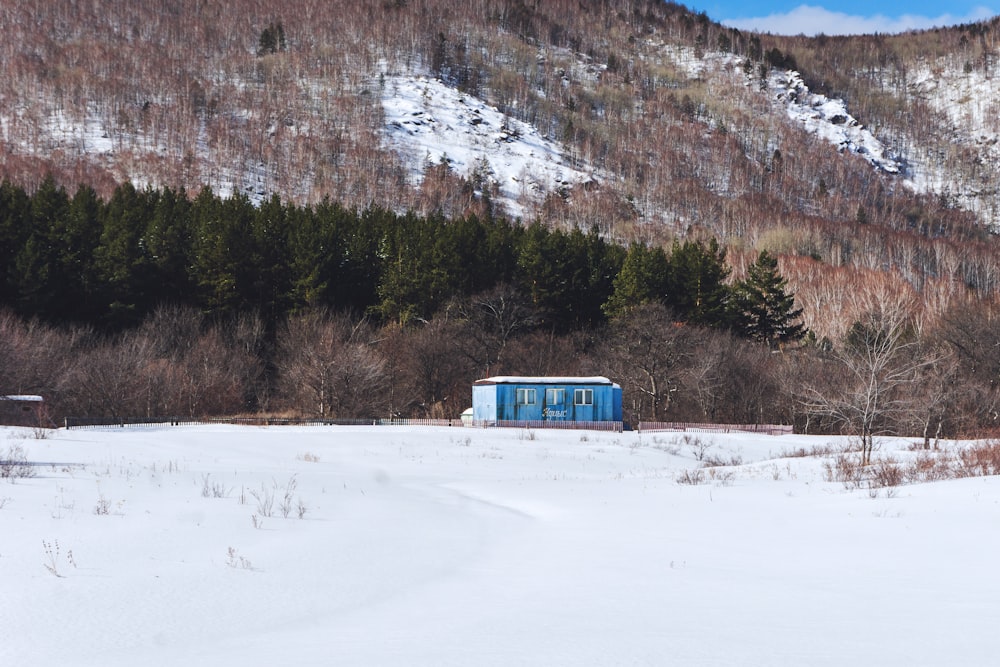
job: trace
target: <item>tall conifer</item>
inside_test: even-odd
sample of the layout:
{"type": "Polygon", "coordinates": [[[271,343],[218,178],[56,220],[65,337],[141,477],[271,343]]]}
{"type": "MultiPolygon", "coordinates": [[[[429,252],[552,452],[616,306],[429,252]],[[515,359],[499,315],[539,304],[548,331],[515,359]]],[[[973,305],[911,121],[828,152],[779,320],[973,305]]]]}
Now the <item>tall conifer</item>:
{"type": "Polygon", "coordinates": [[[787,281],[779,274],[777,260],[766,251],[762,251],[755,262],[749,267],[747,277],[735,286],[734,295],[735,324],[738,331],[746,337],[765,343],[773,349],[802,338],[807,330],[799,320],[803,309],[795,308],[794,296],[786,291],[787,281]]]}

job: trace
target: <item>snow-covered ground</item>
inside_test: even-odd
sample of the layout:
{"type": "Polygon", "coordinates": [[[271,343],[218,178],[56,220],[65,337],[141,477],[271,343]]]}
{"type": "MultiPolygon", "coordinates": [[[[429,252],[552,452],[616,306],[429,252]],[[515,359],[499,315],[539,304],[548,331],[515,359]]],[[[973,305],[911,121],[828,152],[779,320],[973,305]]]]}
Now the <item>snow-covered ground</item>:
{"type": "MultiPolygon", "coordinates": [[[[638,434],[413,427],[198,427],[59,431],[37,440],[28,429],[0,428],[0,453],[22,447],[37,476],[0,483],[0,665],[58,666],[225,665],[978,665],[996,664],[995,632],[1000,616],[996,555],[1000,542],[1000,479],[978,478],[903,487],[874,495],[825,480],[822,457],[783,457],[794,449],[844,444],[838,439],[796,436],[638,434]],[[702,485],[677,481],[702,469],[698,456],[739,464],[705,471],[702,485]]],[[[881,448],[906,458],[905,441],[886,441],[881,448]]]]}
{"type": "Polygon", "coordinates": [[[419,184],[426,166],[446,162],[455,173],[467,177],[477,177],[498,187],[501,201],[515,217],[524,217],[523,201],[540,201],[546,194],[594,179],[593,169],[576,166],[560,145],[546,138],[533,126],[506,116],[497,109],[434,78],[414,75],[385,76],[382,85],[382,101],[385,119],[384,137],[386,144],[400,155],[408,167],[411,181],[419,184]]]}

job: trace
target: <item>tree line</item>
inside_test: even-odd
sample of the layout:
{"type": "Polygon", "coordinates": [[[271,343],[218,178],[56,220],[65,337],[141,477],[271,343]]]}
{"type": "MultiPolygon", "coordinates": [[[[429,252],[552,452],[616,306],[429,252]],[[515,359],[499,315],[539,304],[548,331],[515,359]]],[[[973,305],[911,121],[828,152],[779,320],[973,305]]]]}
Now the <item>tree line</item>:
{"type": "Polygon", "coordinates": [[[119,186],[108,200],[100,199],[90,187],[81,185],[72,196],[49,179],[32,194],[8,182],[0,183],[0,303],[24,318],[91,326],[108,333],[134,328],[162,305],[189,306],[217,320],[255,312],[271,334],[291,315],[316,309],[363,314],[378,324],[426,322],[456,299],[466,299],[509,285],[530,308],[538,325],[561,333],[602,325],[636,305],[655,300],[669,307],[678,321],[724,329],[773,344],[795,340],[803,334],[801,325],[782,329],[799,315],[778,274],[776,261],[764,252],[745,281],[730,281],[725,252],[715,240],[675,242],[670,250],[636,243],[627,248],[607,240],[596,231],[558,230],[535,224],[526,227],[499,217],[399,214],[381,208],[349,209],[327,201],[311,207],[286,204],[275,196],[257,208],[243,196],[220,198],[207,188],[191,199],[184,191],[119,186]]]}
{"type": "Polygon", "coordinates": [[[622,384],[625,420],[793,424],[798,432],[855,434],[866,458],[884,433],[922,436],[926,447],[941,437],[992,435],[1000,408],[998,348],[1000,333],[994,314],[978,308],[955,309],[932,328],[921,322],[912,299],[894,292],[891,283],[872,281],[857,290],[857,309],[864,313],[836,343],[775,347],[718,328],[683,322],[658,298],[637,304],[601,325],[563,332],[544,325],[527,297],[505,283],[477,295],[450,299],[431,319],[404,325],[392,320],[379,325],[372,317],[317,308],[290,314],[271,335],[257,312],[212,318],[190,306],[159,306],[136,327],[110,335],[86,326],[53,326],[0,309],[0,385],[6,393],[43,394],[56,424],[65,416],[117,419],[152,417],[192,418],[254,414],[331,418],[412,417],[456,417],[471,401],[471,382],[487,375],[605,375],[622,384]]]}
{"type": "Polygon", "coordinates": [[[359,211],[328,203],[300,208],[273,199],[257,208],[241,197],[221,199],[207,189],[197,194],[122,186],[105,202],[84,185],[72,197],[49,181],[32,195],[9,183],[0,184],[0,278],[0,385],[5,393],[40,393],[48,397],[53,416],[129,417],[160,416],[197,417],[263,412],[330,418],[455,416],[468,405],[472,380],[489,375],[606,375],[623,385],[626,420],[794,423],[799,430],[855,432],[869,452],[881,433],[919,433],[928,438],[988,431],[1000,410],[995,349],[1000,343],[994,312],[973,302],[957,304],[932,322],[923,316],[917,296],[880,273],[844,294],[844,334],[820,340],[808,333],[775,258],[763,251],[733,279],[725,250],[713,239],[678,241],[667,247],[634,243],[626,247],[591,232],[524,226],[499,218],[423,216],[374,208],[359,211]]]}

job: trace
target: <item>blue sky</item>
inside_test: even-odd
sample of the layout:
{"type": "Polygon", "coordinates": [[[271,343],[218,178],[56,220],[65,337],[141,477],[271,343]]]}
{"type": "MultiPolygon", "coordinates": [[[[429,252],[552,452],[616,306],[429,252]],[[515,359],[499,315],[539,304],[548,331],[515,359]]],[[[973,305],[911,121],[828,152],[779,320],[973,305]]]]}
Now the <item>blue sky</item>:
{"type": "Polygon", "coordinates": [[[994,7],[979,0],[874,0],[843,0],[839,2],[804,3],[800,0],[689,0],[688,6],[697,11],[705,11],[712,19],[740,29],[754,29],[777,34],[801,34],[812,35],[823,33],[829,35],[875,33],[896,33],[911,29],[922,29],[976,21],[991,17],[997,13],[994,7]]]}

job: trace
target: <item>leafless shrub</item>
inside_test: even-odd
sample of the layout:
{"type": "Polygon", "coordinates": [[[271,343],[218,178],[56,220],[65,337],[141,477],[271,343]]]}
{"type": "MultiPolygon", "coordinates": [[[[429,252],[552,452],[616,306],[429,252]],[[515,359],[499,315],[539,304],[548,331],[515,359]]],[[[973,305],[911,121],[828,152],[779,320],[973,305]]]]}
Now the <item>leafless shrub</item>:
{"type": "Polygon", "coordinates": [[[0,460],[0,479],[7,479],[13,482],[19,479],[35,477],[35,471],[32,465],[28,461],[23,446],[18,443],[14,443],[9,446],[7,451],[0,460]]]}
{"type": "Polygon", "coordinates": [[[279,504],[279,509],[283,517],[287,519],[293,508],[293,500],[294,492],[297,486],[297,481],[294,475],[293,475],[286,484],[282,498],[279,504]]]}
{"type": "Polygon", "coordinates": [[[699,461],[704,461],[708,451],[715,443],[711,440],[703,440],[698,436],[693,436],[689,434],[685,434],[679,438],[681,444],[687,447],[691,450],[693,456],[699,461]]]}
{"type": "Polygon", "coordinates": [[[718,455],[713,455],[705,457],[704,462],[705,467],[735,467],[743,464],[743,458],[738,454],[731,454],[728,459],[718,455]]]}
{"type": "Polygon", "coordinates": [[[799,458],[812,457],[829,456],[842,450],[836,449],[830,444],[824,445],[815,445],[808,449],[804,447],[800,447],[796,449],[786,450],[779,454],[780,458],[799,458]]]}
{"type": "Polygon", "coordinates": [[[65,576],[59,570],[61,561],[65,560],[67,564],[73,568],[77,568],[73,555],[72,550],[67,551],[64,560],[61,556],[61,549],[58,540],[50,541],[42,540],[43,549],[45,556],[43,566],[54,576],[61,578],[65,576]]]}
{"type": "Polygon", "coordinates": [[[203,477],[203,484],[201,492],[202,497],[209,498],[228,498],[231,490],[226,488],[224,483],[210,480],[210,474],[205,474],[203,477]]]}
{"type": "Polygon", "coordinates": [[[869,466],[868,473],[868,482],[869,488],[887,488],[896,487],[904,483],[907,478],[906,470],[899,462],[892,458],[877,459],[869,466]]]}
{"type": "Polygon", "coordinates": [[[237,569],[252,570],[253,568],[252,563],[245,557],[239,554],[237,550],[230,546],[227,550],[227,558],[226,562],[228,566],[237,569]]]}
{"type": "Polygon", "coordinates": [[[825,477],[827,481],[835,481],[843,483],[847,489],[861,488],[865,478],[865,468],[858,457],[848,454],[839,454],[832,462],[828,460],[824,462],[825,477]]]}
{"type": "Polygon", "coordinates": [[[873,460],[868,466],[861,466],[858,455],[844,454],[824,463],[826,481],[838,481],[850,489],[866,487],[877,496],[877,489],[892,489],[905,484],[924,483],[966,477],[1000,475],[1000,443],[993,440],[974,444],[955,453],[942,451],[934,453],[925,452],[904,463],[892,457],[873,460]]]}
{"type": "Polygon", "coordinates": [[[728,486],[735,480],[736,476],[735,472],[731,470],[722,470],[715,468],[709,468],[708,470],[709,478],[714,482],[722,486],[728,486]]]}
{"type": "Polygon", "coordinates": [[[680,473],[675,479],[678,484],[693,485],[699,485],[705,483],[706,479],[706,476],[704,471],[700,469],[694,470],[686,470],[680,473]]]}
{"type": "Polygon", "coordinates": [[[1000,474],[1000,440],[988,440],[980,443],[976,443],[959,451],[957,476],[967,477],[980,476],[987,476],[1000,474]]]}
{"type": "Polygon", "coordinates": [[[300,497],[297,502],[296,511],[297,509],[297,516],[300,520],[304,518],[308,510],[308,508],[300,497]]]}
{"type": "Polygon", "coordinates": [[[254,498],[257,504],[257,511],[260,516],[269,518],[273,515],[274,501],[275,501],[274,488],[269,489],[262,482],[260,491],[252,489],[248,492],[254,498]]]}
{"type": "Polygon", "coordinates": [[[94,515],[105,516],[111,514],[110,510],[112,505],[111,501],[102,494],[100,494],[93,510],[94,515]]]}
{"type": "Polygon", "coordinates": [[[954,456],[948,455],[943,455],[921,454],[908,465],[907,476],[909,480],[915,482],[930,482],[955,478],[957,474],[954,456]]]}
{"type": "Polygon", "coordinates": [[[679,455],[680,451],[680,446],[676,438],[666,441],[664,439],[654,436],[652,440],[653,443],[652,448],[657,449],[674,456],[679,455]]]}

